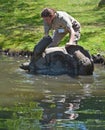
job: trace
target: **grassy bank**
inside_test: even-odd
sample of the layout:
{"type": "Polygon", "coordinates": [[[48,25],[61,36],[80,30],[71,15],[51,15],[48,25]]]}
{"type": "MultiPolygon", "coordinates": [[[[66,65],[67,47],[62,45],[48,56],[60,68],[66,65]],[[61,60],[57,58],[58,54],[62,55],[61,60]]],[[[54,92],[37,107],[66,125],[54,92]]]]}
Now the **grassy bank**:
{"type": "MultiPolygon", "coordinates": [[[[35,45],[43,36],[43,23],[42,19],[40,15],[41,10],[45,7],[49,7],[54,8],[57,10],[62,10],[67,12],[77,19],[81,24],[82,29],[81,30],[81,38],[79,42],[79,45],[81,45],[87,49],[92,53],[104,52],[105,48],[105,12],[104,14],[105,7],[101,8],[97,7],[99,0],[82,0],[84,1],[78,0],[62,0],[64,1],[58,0],[54,0],[49,2],[49,0],[40,0],[42,1],[36,0],[0,0],[0,48],[1,48],[5,49],[10,48],[14,50],[32,50],[35,45]]],[[[69,37],[66,37],[62,40],[61,45],[63,45],[67,42],[68,38],[69,37]]]]}

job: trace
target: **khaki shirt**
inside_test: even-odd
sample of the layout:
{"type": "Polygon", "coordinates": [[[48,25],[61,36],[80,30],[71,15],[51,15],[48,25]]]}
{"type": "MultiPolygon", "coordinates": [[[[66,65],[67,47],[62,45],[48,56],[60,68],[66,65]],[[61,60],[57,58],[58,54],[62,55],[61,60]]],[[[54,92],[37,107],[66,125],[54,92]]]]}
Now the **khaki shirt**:
{"type": "Polygon", "coordinates": [[[44,23],[44,27],[45,35],[47,33],[48,35],[49,31],[49,30],[53,29],[52,30],[64,29],[65,31],[65,32],[69,30],[71,30],[71,28],[72,28],[74,23],[78,24],[79,28],[80,27],[80,23],[71,16],[65,12],[61,11],[57,11],[56,14],[56,16],[51,24],[47,24],[45,20],[44,23]]]}

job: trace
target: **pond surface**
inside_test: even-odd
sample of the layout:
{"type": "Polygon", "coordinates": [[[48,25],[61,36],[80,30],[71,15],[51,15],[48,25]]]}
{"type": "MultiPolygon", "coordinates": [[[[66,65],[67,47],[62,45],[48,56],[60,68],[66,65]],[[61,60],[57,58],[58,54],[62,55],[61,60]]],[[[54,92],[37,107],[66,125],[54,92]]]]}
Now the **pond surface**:
{"type": "Polygon", "coordinates": [[[19,65],[27,60],[27,59],[7,57],[1,55],[0,58],[0,115],[0,130],[95,130],[105,130],[105,68],[101,65],[95,65],[94,75],[90,76],[79,76],[74,78],[67,75],[56,76],[40,75],[32,75],[19,68],[19,65]]]}

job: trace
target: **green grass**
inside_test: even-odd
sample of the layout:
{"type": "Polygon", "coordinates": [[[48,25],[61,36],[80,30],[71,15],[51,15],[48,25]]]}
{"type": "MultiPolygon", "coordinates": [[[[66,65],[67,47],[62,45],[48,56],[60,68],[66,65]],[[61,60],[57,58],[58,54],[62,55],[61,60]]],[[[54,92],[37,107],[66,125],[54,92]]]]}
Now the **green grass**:
{"type": "MultiPolygon", "coordinates": [[[[104,14],[105,7],[101,8],[97,7],[99,0],[71,0],[62,0],[64,1],[58,0],[53,0],[49,2],[49,0],[40,0],[42,1],[36,0],[17,0],[19,1],[13,0],[0,0],[0,48],[6,49],[8,48],[16,50],[33,50],[33,48],[36,44],[43,36],[43,22],[41,16],[40,18],[40,13],[44,7],[49,7],[53,8],[57,10],[62,10],[67,12],[77,19],[81,24],[81,38],[79,42],[79,45],[81,45],[92,53],[96,53],[105,52],[105,12],[104,14]]],[[[63,45],[67,42],[68,38],[69,37],[65,37],[61,42],[61,45],[63,45]]]]}

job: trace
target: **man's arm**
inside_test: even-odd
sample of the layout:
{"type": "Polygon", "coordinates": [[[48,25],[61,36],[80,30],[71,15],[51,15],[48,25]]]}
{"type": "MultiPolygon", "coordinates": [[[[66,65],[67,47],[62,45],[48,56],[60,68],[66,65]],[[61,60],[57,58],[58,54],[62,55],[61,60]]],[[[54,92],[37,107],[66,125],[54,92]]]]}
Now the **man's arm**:
{"type": "Polygon", "coordinates": [[[48,25],[44,20],[44,35],[46,38],[49,34],[50,26],[48,26],[48,25]]]}
{"type": "Polygon", "coordinates": [[[73,28],[69,29],[68,28],[69,34],[69,42],[65,44],[67,45],[65,46],[74,45],[75,36],[75,32],[73,28]]]}

